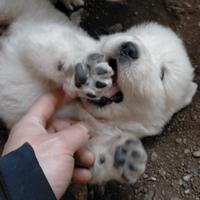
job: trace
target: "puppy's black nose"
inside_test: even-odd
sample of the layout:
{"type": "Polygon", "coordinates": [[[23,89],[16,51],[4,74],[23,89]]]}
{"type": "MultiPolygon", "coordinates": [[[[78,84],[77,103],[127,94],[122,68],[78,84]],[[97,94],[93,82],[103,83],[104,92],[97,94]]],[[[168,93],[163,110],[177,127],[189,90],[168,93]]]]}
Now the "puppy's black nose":
{"type": "Polygon", "coordinates": [[[127,57],[129,57],[135,60],[136,59],[138,59],[139,55],[138,49],[136,45],[132,42],[126,42],[122,44],[121,47],[120,52],[120,56],[127,57]]]}

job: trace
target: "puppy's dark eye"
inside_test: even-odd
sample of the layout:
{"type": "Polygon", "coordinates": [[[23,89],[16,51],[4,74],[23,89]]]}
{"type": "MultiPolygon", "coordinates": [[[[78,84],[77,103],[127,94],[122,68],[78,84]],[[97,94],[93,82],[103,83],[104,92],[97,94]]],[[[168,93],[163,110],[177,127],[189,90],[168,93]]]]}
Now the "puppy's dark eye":
{"type": "Polygon", "coordinates": [[[57,66],[57,70],[59,71],[62,71],[64,67],[64,62],[60,61],[59,62],[57,66]]]}
{"type": "Polygon", "coordinates": [[[161,69],[161,79],[163,82],[165,75],[166,69],[167,68],[163,67],[161,69]]]}

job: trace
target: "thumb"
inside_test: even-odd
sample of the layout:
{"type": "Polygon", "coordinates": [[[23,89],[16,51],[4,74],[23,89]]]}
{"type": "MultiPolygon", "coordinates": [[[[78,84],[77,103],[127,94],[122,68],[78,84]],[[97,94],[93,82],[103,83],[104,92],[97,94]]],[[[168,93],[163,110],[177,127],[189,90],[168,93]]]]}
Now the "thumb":
{"type": "Polygon", "coordinates": [[[57,133],[61,138],[65,140],[65,143],[68,150],[72,151],[72,154],[78,150],[86,144],[90,137],[88,133],[89,131],[87,127],[87,126],[82,123],[77,123],[73,125],[64,130],[61,131],[57,133]]]}

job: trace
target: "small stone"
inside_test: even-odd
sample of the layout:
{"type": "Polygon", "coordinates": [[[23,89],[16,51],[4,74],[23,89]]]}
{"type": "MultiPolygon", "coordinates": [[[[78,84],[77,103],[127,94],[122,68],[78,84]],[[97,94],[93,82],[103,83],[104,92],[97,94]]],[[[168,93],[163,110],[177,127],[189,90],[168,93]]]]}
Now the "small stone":
{"type": "Polygon", "coordinates": [[[145,174],[144,173],[143,178],[147,179],[149,177],[147,176],[149,175],[145,174]]]}
{"type": "Polygon", "coordinates": [[[123,28],[122,24],[116,24],[112,26],[109,28],[109,33],[113,33],[120,32],[124,29],[123,28]]]}
{"type": "Polygon", "coordinates": [[[153,162],[157,160],[158,156],[156,152],[153,152],[151,155],[151,161],[153,162]]]}
{"type": "Polygon", "coordinates": [[[154,177],[150,177],[149,180],[151,181],[155,181],[158,180],[154,177]]]}
{"type": "Polygon", "coordinates": [[[146,194],[145,193],[144,200],[153,200],[153,198],[155,194],[155,192],[151,190],[146,194]]]}
{"type": "Polygon", "coordinates": [[[178,144],[182,143],[182,139],[180,138],[176,138],[176,140],[175,140],[177,144],[178,144]]]}
{"type": "Polygon", "coordinates": [[[183,184],[183,182],[181,178],[179,181],[179,185],[182,186],[183,184]]]}
{"type": "Polygon", "coordinates": [[[200,150],[193,152],[193,157],[196,158],[200,158],[200,150]]]}
{"type": "Polygon", "coordinates": [[[190,4],[187,2],[183,2],[183,3],[187,8],[191,8],[192,7],[191,4],[190,4]]]}
{"type": "Polygon", "coordinates": [[[190,190],[188,189],[184,191],[185,194],[189,194],[190,192],[190,190]]]}
{"type": "Polygon", "coordinates": [[[169,200],[181,200],[181,199],[177,197],[173,197],[169,200]]]}
{"type": "MultiPolygon", "coordinates": [[[[193,121],[197,121],[198,120],[198,116],[197,115],[193,115],[192,118],[193,121]]],[[[200,27],[200,22],[199,25],[200,27]]]]}
{"type": "Polygon", "coordinates": [[[190,150],[189,149],[185,149],[184,152],[184,154],[189,154],[190,152],[190,150]]]}
{"type": "Polygon", "coordinates": [[[161,168],[159,171],[159,174],[163,177],[167,176],[166,175],[166,171],[165,170],[161,168]]]}
{"type": "Polygon", "coordinates": [[[193,175],[189,174],[182,177],[182,178],[185,182],[189,182],[191,180],[192,176],[193,175]]]}

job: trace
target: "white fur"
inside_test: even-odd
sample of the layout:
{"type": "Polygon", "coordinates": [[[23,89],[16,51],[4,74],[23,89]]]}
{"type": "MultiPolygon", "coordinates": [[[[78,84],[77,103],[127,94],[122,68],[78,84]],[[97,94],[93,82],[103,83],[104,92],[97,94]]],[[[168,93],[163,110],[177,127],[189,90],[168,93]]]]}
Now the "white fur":
{"type": "Polygon", "coordinates": [[[95,137],[89,142],[88,146],[96,155],[96,161],[94,167],[91,169],[93,173],[93,181],[98,183],[112,179],[124,182],[123,175],[128,176],[128,181],[134,183],[140,175],[144,172],[146,161],[146,154],[138,138],[159,134],[164,126],[169,120],[174,113],[190,103],[198,85],[193,82],[193,69],[182,43],[173,31],[155,23],[143,24],[139,26],[135,26],[126,32],[103,37],[100,42],[93,40],[83,31],[74,25],[62,14],[58,11],[46,0],[0,0],[0,13],[8,17],[12,22],[8,35],[0,39],[0,116],[10,127],[20,119],[34,101],[41,95],[56,87],[60,87],[64,85],[72,94],[76,93],[74,83],[74,70],[73,66],[77,63],[83,61],[90,53],[99,52],[111,57],[115,58],[122,43],[128,41],[134,42],[139,48],[139,58],[135,61],[127,63],[123,65],[118,62],[118,85],[124,96],[123,102],[119,104],[112,104],[101,109],[90,104],[83,98],[81,103],[74,103],[67,111],[63,108],[62,112],[67,115],[77,119],[85,121],[91,125],[91,133],[95,137]],[[126,162],[133,161],[137,168],[133,173],[127,167],[129,163],[120,168],[113,167],[117,146],[127,147],[130,154],[127,157],[126,162]],[[137,143],[130,148],[125,145],[125,141],[131,139],[137,143]],[[106,158],[105,164],[99,164],[99,159],[103,154],[106,158]],[[130,156],[132,151],[137,151],[139,155],[137,159],[130,156]],[[64,63],[62,71],[57,71],[58,62],[64,63]],[[163,66],[165,69],[165,76],[163,82],[160,78],[163,66]]]}
{"type": "Polygon", "coordinates": [[[8,36],[0,40],[1,51],[0,52],[0,102],[1,118],[10,126],[18,120],[30,106],[36,98],[53,88],[60,86],[64,83],[68,76],[72,76],[72,72],[71,68],[79,59],[82,60],[91,51],[93,51],[96,42],[80,29],[74,25],[67,19],[65,15],[59,12],[46,0],[22,0],[18,1],[12,0],[0,0],[0,14],[6,16],[11,20],[11,25],[9,31],[8,36]],[[59,62],[64,63],[63,69],[60,73],[57,69],[59,62]]]}

